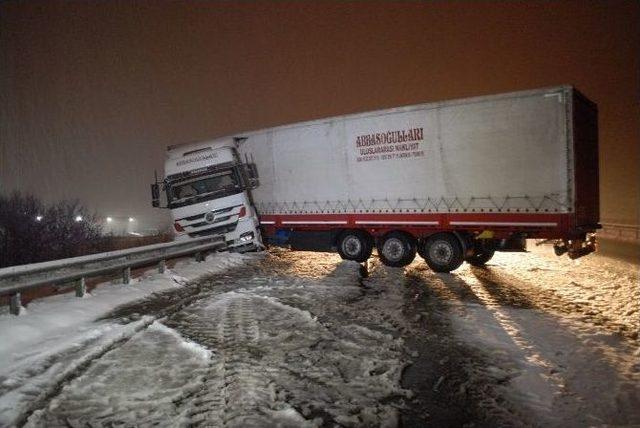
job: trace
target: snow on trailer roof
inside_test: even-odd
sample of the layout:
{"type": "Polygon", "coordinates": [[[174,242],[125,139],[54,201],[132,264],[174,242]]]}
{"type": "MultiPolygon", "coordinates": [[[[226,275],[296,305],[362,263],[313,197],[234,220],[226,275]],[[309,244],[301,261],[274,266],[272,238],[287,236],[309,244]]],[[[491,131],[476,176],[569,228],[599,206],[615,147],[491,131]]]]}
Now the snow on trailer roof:
{"type": "Polygon", "coordinates": [[[428,110],[464,104],[473,104],[487,101],[511,98],[521,98],[538,95],[554,94],[567,91],[573,91],[578,93],[586,100],[595,107],[595,104],[569,84],[564,85],[512,92],[455,99],[423,103],[357,113],[353,113],[306,121],[287,124],[245,132],[239,132],[207,140],[182,143],[167,146],[167,150],[171,152],[176,151],[183,152],[187,149],[195,150],[212,144],[219,145],[223,143],[235,144],[238,139],[245,139],[261,133],[279,131],[298,127],[302,127],[342,120],[354,119],[375,116],[381,116],[398,113],[410,112],[418,110],[428,110]]]}

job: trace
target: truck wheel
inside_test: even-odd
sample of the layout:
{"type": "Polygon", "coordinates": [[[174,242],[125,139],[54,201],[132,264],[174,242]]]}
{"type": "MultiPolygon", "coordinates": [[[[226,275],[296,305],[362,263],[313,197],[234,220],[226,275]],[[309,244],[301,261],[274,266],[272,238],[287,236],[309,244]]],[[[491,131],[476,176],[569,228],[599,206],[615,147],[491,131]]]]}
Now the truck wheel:
{"type": "Polygon", "coordinates": [[[465,261],[473,266],[483,266],[493,257],[495,253],[495,249],[484,249],[476,253],[475,251],[472,256],[468,256],[465,261]]]}
{"type": "Polygon", "coordinates": [[[340,235],[337,242],[338,252],[342,259],[355,261],[359,263],[365,262],[371,255],[373,247],[373,241],[371,237],[364,232],[357,230],[347,230],[340,235]]]}
{"type": "Polygon", "coordinates": [[[391,232],[382,237],[378,244],[378,251],[380,259],[386,266],[395,267],[402,267],[408,265],[414,260],[416,253],[416,242],[414,238],[402,232],[391,232]]]}
{"type": "Polygon", "coordinates": [[[462,264],[464,260],[462,247],[458,239],[455,235],[448,233],[439,233],[429,237],[424,243],[421,249],[421,255],[432,270],[436,272],[449,272],[456,269],[462,264]]]}

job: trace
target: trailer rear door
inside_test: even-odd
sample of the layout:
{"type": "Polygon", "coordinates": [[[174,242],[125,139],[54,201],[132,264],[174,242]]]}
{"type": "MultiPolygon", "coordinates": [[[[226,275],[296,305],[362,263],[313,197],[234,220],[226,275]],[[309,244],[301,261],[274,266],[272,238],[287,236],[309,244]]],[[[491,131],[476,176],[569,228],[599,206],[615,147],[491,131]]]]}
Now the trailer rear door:
{"type": "Polygon", "coordinates": [[[592,228],[599,223],[599,168],[598,145],[598,117],[597,106],[574,88],[572,102],[575,185],[575,203],[576,227],[592,228]]]}

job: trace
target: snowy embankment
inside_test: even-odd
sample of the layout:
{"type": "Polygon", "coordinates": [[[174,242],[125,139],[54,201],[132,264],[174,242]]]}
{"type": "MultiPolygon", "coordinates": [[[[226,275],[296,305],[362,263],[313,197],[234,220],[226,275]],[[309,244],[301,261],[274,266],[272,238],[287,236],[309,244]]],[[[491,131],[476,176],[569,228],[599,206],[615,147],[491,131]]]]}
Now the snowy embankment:
{"type": "Polygon", "coordinates": [[[0,416],[0,426],[11,425],[28,409],[29,403],[41,399],[72,373],[107,351],[115,344],[130,337],[138,331],[153,323],[154,318],[150,316],[141,317],[134,322],[125,325],[112,321],[95,321],[119,305],[146,297],[152,293],[169,290],[183,285],[187,282],[201,276],[222,271],[226,268],[244,263],[249,256],[226,253],[219,253],[208,257],[204,263],[178,262],[174,268],[162,274],[149,270],[128,285],[117,283],[104,283],[99,285],[83,298],[76,298],[72,292],[32,301],[19,317],[9,315],[7,307],[2,308],[0,314],[0,416]]]}

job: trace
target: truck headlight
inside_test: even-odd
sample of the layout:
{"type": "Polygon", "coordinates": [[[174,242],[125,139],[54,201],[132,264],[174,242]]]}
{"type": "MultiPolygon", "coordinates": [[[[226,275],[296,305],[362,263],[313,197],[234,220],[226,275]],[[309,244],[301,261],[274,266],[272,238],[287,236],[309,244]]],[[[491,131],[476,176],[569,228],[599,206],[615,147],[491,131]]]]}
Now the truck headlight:
{"type": "Polygon", "coordinates": [[[248,242],[254,239],[254,233],[252,232],[246,232],[242,234],[241,234],[239,239],[241,243],[242,242],[248,242]]]}

